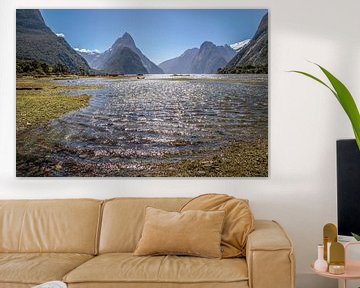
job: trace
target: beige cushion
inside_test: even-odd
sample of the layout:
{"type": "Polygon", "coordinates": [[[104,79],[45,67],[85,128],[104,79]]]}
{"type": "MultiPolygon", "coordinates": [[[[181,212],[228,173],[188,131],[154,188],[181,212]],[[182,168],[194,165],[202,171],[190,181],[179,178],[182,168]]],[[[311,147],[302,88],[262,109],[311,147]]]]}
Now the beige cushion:
{"type": "Polygon", "coordinates": [[[128,287],[169,287],[166,284],[179,283],[185,287],[189,284],[202,283],[208,284],[208,286],[189,286],[192,287],[214,287],[213,283],[235,283],[243,282],[247,283],[248,277],[247,265],[245,260],[240,258],[226,259],[214,259],[184,256],[145,256],[141,257],[133,256],[132,253],[111,253],[98,256],[85,263],[72,271],[64,277],[64,281],[70,284],[79,283],[87,283],[91,287],[98,287],[95,285],[91,286],[90,283],[99,283],[103,282],[112,283],[121,283],[116,287],[126,287],[130,284],[139,284],[128,287]],[[158,286],[150,285],[152,283],[158,283],[158,286]]]}
{"type": "Polygon", "coordinates": [[[248,200],[240,200],[228,195],[220,194],[205,194],[191,200],[182,207],[181,211],[196,210],[209,210],[211,211],[222,210],[226,212],[221,244],[223,252],[222,257],[226,258],[237,257],[245,257],[246,253],[246,243],[248,234],[254,229],[254,218],[248,204],[248,200]]]}
{"type": "Polygon", "coordinates": [[[31,288],[35,285],[31,284],[27,284],[11,283],[0,283],[0,288],[31,288]]]}
{"type": "Polygon", "coordinates": [[[86,261],[92,258],[92,256],[84,254],[60,253],[0,253],[0,288],[3,283],[29,284],[40,284],[48,281],[57,280],[62,280],[63,276],[86,261]]]}
{"type": "Polygon", "coordinates": [[[64,200],[0,200],[0,252],[25,252],[34,253],[43,252],[74,253],[95,254],[97,249],[97,240],[102,201],[87,199],[68,199],[64,200]]]}
{"type": "Polygon", "coordinates": [[[103,213],[100,238],[99,251],[101,253],[132,252],[134,251],[141,236],[144,221],[145,209],[149,206],[169,211],[179,211],[184,204],[190,200],[189,198],[117,198],[105,201],[103,213]]]}
{"type": "Polygon", "coordinates": [[[142,235],[134,254],[138,256],[151,255],[188,255],[212,258],[221,258],[220,242],[225,213],[224,211],[207,211],[193,210],[182,212],[170,212],[159,209],[148,207],[146,210],[145,220],[142,235]]]}
{"type": "MultiPolygon", "coordinates": [[[[215,282],[185,283],[152,283],[144,282],[140,283],[136,282],[136,283],[132,282],[128,283],[121,283],[121,288],[186,288],[245,288],[249,288],[247,281],[238,281],[236,282],[229,282],[225,283],[219,282],[215,282]]],[[[100,282],[96,283],[73,283],[67,286],[69,288],[119,288],[119,283],[100,282]]],[[[29,288],[27,287],[2,287],[0,283],[0,288],[29,288]]]]}

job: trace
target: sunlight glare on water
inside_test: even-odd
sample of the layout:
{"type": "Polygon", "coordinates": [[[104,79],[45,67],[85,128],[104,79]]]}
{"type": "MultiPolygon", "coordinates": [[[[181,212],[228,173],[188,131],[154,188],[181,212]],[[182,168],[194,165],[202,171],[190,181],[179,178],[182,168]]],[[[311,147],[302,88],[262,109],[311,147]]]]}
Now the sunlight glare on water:
{"type": "Polygon", "coordinates": [[[79,91],[93,96],[88,107],[68,114],[51,123],[52,134],[58,133],[58,144],[67,153],[56,153],[53,157],[60,161],[65,157],[77,162],[88,161],[119,163],[125,167],[133,167],[142,163],[149,163],[181,160],[210,153],[234,141],[251,140],[267,137],[268,129],[268,90],[267,75],[194,75],[184,76],[162,75],[146,75],[145,79],[128,78],[124,79],[88,79],[66,80],[66,84],[76,85],[103,84],[103,88],[97,90],[79,91]]]}

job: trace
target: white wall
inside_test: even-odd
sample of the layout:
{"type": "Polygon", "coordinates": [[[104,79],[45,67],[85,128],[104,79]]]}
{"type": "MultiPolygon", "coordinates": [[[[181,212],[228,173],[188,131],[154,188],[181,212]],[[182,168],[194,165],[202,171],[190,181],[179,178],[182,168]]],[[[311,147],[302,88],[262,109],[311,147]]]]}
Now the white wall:
{"type": "Polygon", "coordinates": [[[53,198],[84,197],[105,198],[117,196],[194,196],[202,193],[213,192],[225,193],[250,199],[256,217],[278,220],[287,230],[294,242],[297,261],[298,287],[336,287],[334,282],[327,283],[312,274],[309,265],[316,255],[316,246],[321,240],[322,226],[328,222],[336,222],[336,178],[335,139],[353,137],[347,119],[332,95],[322,87],[300,76],[284,72],[290,69],[300,69],[317,72],[306,60],[311,60],[322,64],[344,81],[359,101],[360,89],[360,39],[359,35],[360,19],[359,14],[360,2],[356,0],[292,0],[242,0],[204,1],[182,0],[165,1],[157,0],[137,0],[133,1],[107,0],[50,1],[30,0],[2,0],[0,12],[1,53],[0,60],[0,198],[53,198]],[[142,179],[118,178],[106,179],[15,179],[15,8],[96,8],[147,7],[152,8],[195,7],[199,8],[268,8],[270,12],[270,45],[271,49],[270,100],[269,118],[270,122],[270,175],[268,179],[217,178],[189,179],[166,178],[142,179]]]}

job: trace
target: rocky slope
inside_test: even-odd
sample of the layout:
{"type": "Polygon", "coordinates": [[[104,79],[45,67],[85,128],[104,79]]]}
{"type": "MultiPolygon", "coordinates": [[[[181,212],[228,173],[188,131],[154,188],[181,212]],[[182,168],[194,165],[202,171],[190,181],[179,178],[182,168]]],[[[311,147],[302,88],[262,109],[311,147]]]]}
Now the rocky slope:
{"type": "Polygon", "coordinates": [[[64,38],[56,35],[46,24],[39,10],[31,9],[16,9],[16,60],[37,60],[52,65],[61,64],[65,66],[69,72],[78,73],[91,70],[87,63],[67,42],[64,38]]]}
{"type": "Polygon", "coordinates": [[[169,74],[173,73],[182,74],[190,73],[193,60],[199,50],[199,48],[193,48],[187,50],[182,54],[178,57],[171,59],[165,61],[159,64],[159,66],[164,72],[169,74]]]}
{"type": "Polygon", "coordinates": [[[268,14],[265,14],[262,19],[255,34],[251,40],[244,48],[240,50],[237,54],[226,66],[226,67],[220,70],[220,73],[228,74],[229,73],[268,73],[268,14]]]}
{"type": "Polygon", "coordinates": [[[84,58],[87,62],[90,67],[93,68],[94,64],[95,62],[96,64],[97,59],[100,57],[101,53],[96,51],[91,51],[84,49],[82,49],[74,48],[76,52],[84,58]]]}
{"type": "Polygon", "coordinates": [[[251,39],[247,39],[236,43],[230,44],[230,47],[236,51],[237,52],[238,52],[242,49],[249,43],[251,39]]]}

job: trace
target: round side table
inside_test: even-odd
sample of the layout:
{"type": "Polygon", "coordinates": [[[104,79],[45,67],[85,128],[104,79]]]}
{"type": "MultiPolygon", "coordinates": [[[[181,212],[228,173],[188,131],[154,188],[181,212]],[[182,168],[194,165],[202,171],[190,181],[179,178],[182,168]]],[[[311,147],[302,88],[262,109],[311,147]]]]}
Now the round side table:
{"type": "Polygon", "coordinates": [[[347,281],[349,280],[353,280],[360,279],[360,260],[347,260],[347,256],[346,258],[347,252],[347,248],[352,245],[360,245],[360,242],[350,242],[346,244],[345,245],[345,272],[346,273],[337,275],[327,272],[321,272],[314,269],[314,265],[312,263],[311,267],[314,272],[319,275],[323,277],[331,278],[336,279],[343,282],[343,288],[347,288],[347,281]]]}

